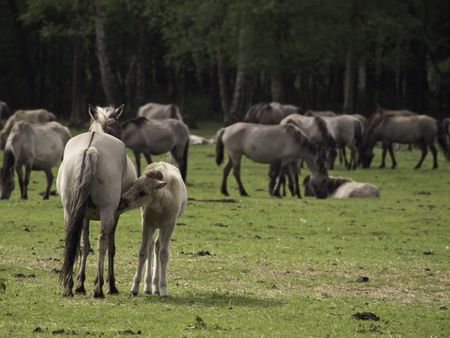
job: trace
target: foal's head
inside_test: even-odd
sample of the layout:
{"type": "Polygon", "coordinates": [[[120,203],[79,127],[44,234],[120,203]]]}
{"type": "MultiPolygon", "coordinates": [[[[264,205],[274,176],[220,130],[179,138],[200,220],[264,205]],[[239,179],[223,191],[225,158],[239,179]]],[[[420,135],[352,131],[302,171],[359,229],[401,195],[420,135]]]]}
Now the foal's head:
{"type": "Polygon", "coordinates": [[[122,114],[124,109],[124,105],[123,104],[117,108],[109,107],[101,107],[89,105],[89,113],[91,117],[91,122],[90,131],[103,132],[111,135],[115,137],[120,139],[121,133],[121,125],[118,120],[122,114]]]}

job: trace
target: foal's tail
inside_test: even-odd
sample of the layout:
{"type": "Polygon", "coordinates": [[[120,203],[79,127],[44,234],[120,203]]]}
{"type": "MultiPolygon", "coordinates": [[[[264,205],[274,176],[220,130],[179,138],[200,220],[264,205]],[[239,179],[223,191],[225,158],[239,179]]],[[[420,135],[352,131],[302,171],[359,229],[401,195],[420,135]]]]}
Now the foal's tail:
{"type": "Polygon", "coordinates": [[[88,147],[84,152],[80,167],[75,173],[73,179],[75,180],[71,197],[65,216],[65,225],[66,231],[64,251],[64,261],[60,277],[60,281],[65,285],[72,280],[72,269],[76,259],[86,210],[89,196],[91,192],[91,186],[96,170],[98,158],[97,150],[92,147],[88,147]]]}
{"type": "Polygon", "coordinates": [[[215,148],[216,152],[216,164],[220,166],[223,161],[224,157],[224,146],[222,141],[222,137],[225,131],[225,128],[223,128],[219,130],[216,135],[216,144],[215,148]]]}
{"type": "Polygon", "coordinates": [[[447,136],[448,130],[449,122],[446,118],[441,124],[439,121],[436,121],[437,127],[437,139],[444,153],[447,160],[450,160],[450,147],[447,139],[448,135],[447,136]]]}

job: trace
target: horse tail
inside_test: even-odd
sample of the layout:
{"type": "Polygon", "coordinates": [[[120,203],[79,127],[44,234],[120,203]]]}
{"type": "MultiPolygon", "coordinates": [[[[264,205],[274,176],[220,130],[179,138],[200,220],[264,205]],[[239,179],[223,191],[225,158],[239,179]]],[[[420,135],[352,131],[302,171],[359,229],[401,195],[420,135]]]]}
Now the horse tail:
{"type": "Polygon", "coordinates": [[[329,130],[325,121],[322,117],[314,117],[314,120],[322,135],[325,141],[327,147],[331,148],[335,148],[336,147],[335,140],[331,134],[330,134],[329,130]]]}
{"type": "Polygon", "coordinates": [[[223,128],[219,130],[216,135],[216,144],[215,148],[216,158],[216,163],[219,167],[223,161],[224,157],[224,146],[222,141],[222,137],[225,131],[225,128],[223,128]]]}
{"type": "Polygon", "coordinates": [[[437,140],[443,151],[447,160],[450,160],[450,149],[447,138],[448,128],[449,122],[448,118],[441,123],[438,121],[436,121],[437,129],[437,140]]]}
{"type": "Polygon", "coordinates": [[[98,158],[97,150],[92,147],[88,147],[84,152],[79,171],[75,172],[74,179],[77,181],[74,186],[74,190],[65,216],[66,229],[65,234],[64,259],[63,265],[60,277],[60,281],[66,284],[72,281],[72,269],[76,259],[85,215],[91,190],[91,185],[93,181],[96,170],[98,158]]]}
{"type": "Polygon", "coordinates": [[[363,135],[362,121],[356,120],[354,122],[354,133],[355,143],[358,148],[360,148],[360,145],[362,141],[363,135]]]}
{"type": "Polygon", "coordinates": [[[189,137],[186,142],[183,154],[183,159],[180,168],[181,175],[184,183],[186,183],[187,169],[188,162],[188,158],[189,142],[189,137]]]}

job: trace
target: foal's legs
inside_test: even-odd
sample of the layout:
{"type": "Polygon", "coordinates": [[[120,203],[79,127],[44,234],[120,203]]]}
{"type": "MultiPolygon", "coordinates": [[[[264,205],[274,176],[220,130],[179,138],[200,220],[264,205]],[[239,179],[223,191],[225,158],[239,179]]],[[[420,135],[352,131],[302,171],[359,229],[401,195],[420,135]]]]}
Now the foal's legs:
{"type": "Polygon", "coordinates": [[[241,155],[237,155],[239,156],[234,156],[233,160],[233,174],[235,177],[236,181],[238,185],[239,192],[241,196],[249,196],[245,190],[241,181],[240,172],[241,159],[241,155]]]}
{"type": "Polygon", "coordinates": [[[139,152],[135,151],[134,152],[136,164],[137,177],[139,177],[141,174],[141,154],[139,152]]]}
{"type": "Polygon", "coordinates": [[[431,143],[430,145],[429,143],[429,148],[432,154],[433,158],[433,169],[434,169],[438,168],[437,155],[437,150],[433,143],[431,143]]]}
{"type": "Polygon", "coordinates": [[[101,228],[98,240],[98,257],[97,276],[95,280],[94,294],[94,298],[104,298],[104,294],[102,289],[104,282],[104,263],[105,257],[108,247],[109,242],[108,240],[109,236],[114,236],[115,218],[114,214],[116,210],[104,210],[100,212],[101,228]]]}
{"type": "MultiPolygon", "coordinates": [[[[151,257],[152,237],[154,229],[148,226],[147,227],[143,222],[142,227],[142,234],[140,248],[138,254],[138,262],[135,274],[133,280],[133,284],[131,290],[131,294],[136,296],[139,292],[139,287],[141,279],[142,270],[145,263],[151,261],[151,257]]],[[[146,282],[144,291],[146,292],[151,291],[151,284],[146,282]]]]}
{"type": "Polygon", "coordinates": [[[84,294],[86,293],[84,285],[85,279],[85,274],[87,257],[89,254],[90,249],[89,234],[89,220],[84,219],[83,224],[83,228],[81,236],[80,247],[80,268],[79,273],[77,277],[78,283],[75,292],[79,294],[84,294]]]}
{"type": "Polygon", "coordinates": [[[118,217],[116,217],[115,220],[113,229],[111,233],[109,234],[108,239],[108,273],[107,280],[109,284],[109,294],[115,294],[119,293],[115,285],[114,265],[115,251],[115,233],[118,221],[118,217]]]}
{"type": "Polygon", "coordinates": [[[232,167],[233,167],[233,163],[230,157],[229,159],[223,170],[223,175],[221,187],[221,191],[223,195],[228,196],[229,196],[229,194],[227,190],[227,178],[232,167]]]}
{"type": "Polygon", "coordinates": [[[421,166],[427,154],[428,150],[427,151],[427,146],[424,140],[420,140],[418,143],[421,148],[422,152],[421,157],[419,161],[416,165],[414,169],[419,169],[421,166]]]}
{"type": "Polygon", "coordinates": [[[169,259],[170,251],[170,240],[176,221],[167,223],[161,227],[159,231],[158,237],[155,244],[155,258],[153,278],[152,285],[154,294],[160,294],[160,296],[168,296],[167,285],[167,268],[169,259]]]}
{"type": "Polygon", "coordinates": [[[51,169],[47,169],[43,170],[45,171],[47,182],[47,186],[43,196],[44,201],[45,200],[49,199],[51,188],[51,187],[53,180],[54,177],[52,173],[51,169]]]}

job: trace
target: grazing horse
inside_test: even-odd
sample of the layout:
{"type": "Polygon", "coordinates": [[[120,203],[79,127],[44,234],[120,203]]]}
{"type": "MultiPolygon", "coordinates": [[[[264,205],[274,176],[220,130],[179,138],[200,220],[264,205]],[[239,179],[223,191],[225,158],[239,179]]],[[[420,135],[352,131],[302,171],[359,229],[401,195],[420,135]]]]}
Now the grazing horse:
{"type": "MultiPolygon", "coordinates": [[[[312,173],[312,178],[311,182],[317,193],[318,198],[326,198],[326,182],[328,174],[324,164],[320,162],[320,154],[317,150],[314,145],[310,144],[307,136],[299,128],[292,124],[280,125],[264,125],[240,122],[228,127],[220,129],[217,133],[216,140],[216,162],[218,166],[223,162],[224,156],[224,147],[226,147],[229,157],[228,161],[224,168],[221,189],[222,194],[228,196],[227,185],[227,178],[231,169],[233,169],[233,173],[237,182],[241,196],[248,196],[241,181],[240,174],[240,166],[242,155],[258,163],[268,163],[281,162],[281,168],[288,167],[291,171],[291,177],[295,178],[294,187],[295,193],[299,196],[298,176],[297,172],[293,172],[291,164],[295,162],[300,158],[304,159],[307,163],[312,173]]],[[[280,189],[278,185],[275,189],[280,189]]]]}
{"type": "Polygon", "coordinates": [[[441,124],[432,117],[425,115],[415,115],[413,116],[385,116],[380,118],[367,129],[362,142],[360,158],[363,168],[368,168],[374,156],[373,149],[375,145],[378,141],[383,141],[383,156],[382,165],[383,168],[386,154],[386,149],[389,149],[392,159],[392,168],[396,168],[397,164],[392,148],[392,143],[416,143],[422,148],[422,154],[418,163],[416,164],[415,169],[420,168],[427,154],[427,146],[433,155],[433,169],[438,168],[437,157],[437,151],[434,145],[436,137],[445,154],[447,154],[449,147],[441,124]]]}
{"type": "Polygon", "coordinates": [[[6,141],[11,130],[16,122],[23,120],[27,121],[31,123],[41,123],[48,122],[56,120],[56,116],[52,113],[44,109],[37,109],[35,110],[17,110],[14,114],[10,116],[6,122],[5,126],[3,128],[0,132],[0,147],[3,151],[6,144],[6,141]]]}
{"type": "Polygon", "coordinates": [[[158,155],[170,152],[173,158],[178,164],[184,181],[186,182],[189,141],[189,128],[181,121],[173,119],[148,119],[144,117],[138,117],[127,121],[122,124],[122,139],[126,146],[134,151],[138,176],[140,176],[140,155],[143,153],[148,163],[152,163],[151,155],[158,155]]]}
{"type": "Polygon", "coordinates": [[[104,282],[103,272],[105,256],[108,251],[108,273],[109,293],[113,294],[118,292],[115,285],[114,268],[115,244],[115,232],[119,216],[116,211],[119,204],[122,193],[129,189],[136,178],[136,172],[131,160],[127,157],[125,144],[120,140],[120,125],[117,120],[123,112],[123,105],[116,109],[111,107],[105,108],[89,106],[89,111],[92,121],[89,131],[72,138],[67,144],[64,153],[64,158],[59,170],[57,180],[57,187],[60,194],[64,211],[65,234],[64,261],[60,278],[65,288],[63,296],[73,296],[73,267],[80,245],[81,261],[78,277],[77,293],[85,293],[84,283],[85,277],[86,260],[90,250],[89,237],[89,220],[100,220],[100,231],[98,239],[98,254],[97,276],[95,281],[94,298],[104,298],[102,287],[104,282]]]}
{"type": "Polygon", "coordinates": [[[10,131],[5,146],[3,167],[0,172],[0,199],[8,199],[14,188],[14,168],[17,172],[20,189],[22,199],[28,199],[28,187],[31,170],[44,171],[47,179],[47,186],[43,196],[44,200],[49,198],[53,177],[51,168],[55,166],[59,160],[60,161],[66,144],[71,136],[70,132],[67,128],[56,122],[50,122],[39,124],[32,124],[26,121],[17,121],[10,131]],[[25,167],[25,177],[23,174],[22,167],[25,167]]]}
{"type": "MultiPolygon", "coordinates": [[[[356,182],[349,178],[334,177],[330,176],[328,180],[328,186],[327,186],[329,198],[365,198],[374,197],[376,198],[380,196],[379,189],[375,185],[368,183],[364,183],[356,182]]],[[[304,179],[303,183],[305,191],[305,196],[315,196],[314,190],[311,188],[310,181],[311,177],[308,174],[304,179]]]]}
{"type": "Polygon", "coordinates": [[[171,164],[163,162],[149,164],[144,171],[143,175],[136,180],[128,191],[123,194],[119,207],[119,211],[133,208],[141,207],[142,230],[141,244],[138,254],[138,263],[131,290],[132,295],[138,295],[143,265],[146,264],[144,292],[167,296],[167,267],[169,259],[169,252],[171,237],[176,225],[177,220],[183,212],[187,203],[187,191],[179,170],[171,164]],[[154,257],[153,274],[151,270],[152,265],[151,260],[153,246],[154,248],[154,257]],[[159,232],[157,239],[153,242],[153,235],[158,228],[159,232]]]}
{"type": "Polygon", "coordinates": [[[271,124],[279,124],[281,120],[287,116],[292,114],[296,114],[300,113],[300,108],[292,105],[286,105],[275,102],[271,103],[259,103],[254,105],[250,107],[245,116],[243,121],[248,123],[271,124]]]}
{"type": "MultiPolygon", "coordinates": [[[[329,132],[333,137],[338,148],[343,148],[347,146],[351,152],[351,158],[349,162],[344,158],[347,169],[356,169],[358,162],[358,153],[363,133],[363,125],[360,119],[352,115],[342,114],[344,115],[330,116],[323,116],[322,118],[326,123],[329,132]]],[[[334,168],[334,160],[336,156],[336,151],[332,155],[329,159],[329,168],[334,168]]]]}
{"type": "Polygon", "coordinates": [[[183,122],[183,119],[178,105],[172,104],[165,105],[156,103],[147,103],[147,104],[140,106],[137,113],[137,117],[145,117],[149,119],[175,119],[179,120],[183,122]]]}

